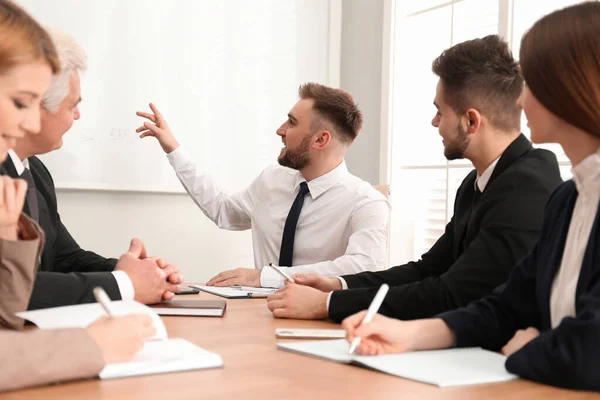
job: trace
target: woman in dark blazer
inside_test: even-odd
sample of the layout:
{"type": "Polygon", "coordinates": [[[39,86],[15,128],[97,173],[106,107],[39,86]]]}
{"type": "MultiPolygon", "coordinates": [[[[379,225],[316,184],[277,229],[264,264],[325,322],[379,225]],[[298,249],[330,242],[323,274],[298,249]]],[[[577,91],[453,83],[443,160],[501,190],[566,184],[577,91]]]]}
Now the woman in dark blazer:
{"type": "Polygon", "coordinates": [[[360,326],[364,312],[353,315],[343,322],[350,341],[356,336],[363,338],[358,350],[361,354],[379,354],[418,350],[478,346],[507,354],[506,367],[508,371],[529,379],[566,388],[600,390],[600,215],[598,206],[600,201],[600,23],[600,2],[586,2],[557,11],[539,20],[523,38],[520,55],[522,73],[527,84],[519,101],[527,116],[533,143],[559,143],[572,164],[574,178],[559,186],[547,203],[541,237],[532,252],[518,263],[506,284],[497,289],[493,294],[466,307],[439,315],[435,318],[412,321],[393,320],[379,315],[371,323],[360,326]]]}

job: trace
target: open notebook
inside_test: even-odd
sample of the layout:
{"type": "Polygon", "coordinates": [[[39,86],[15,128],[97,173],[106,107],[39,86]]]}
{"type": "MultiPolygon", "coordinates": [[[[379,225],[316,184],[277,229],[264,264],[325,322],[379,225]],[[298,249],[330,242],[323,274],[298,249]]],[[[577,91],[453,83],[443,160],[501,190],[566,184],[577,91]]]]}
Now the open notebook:
{"type": "Polygon", "coordinates": [[[392,375],[435,385],[442,387],[501,382],[515,379],[518,377],[508,373],[504,367],[505,357],[499,354],[478,348],[467,348],[411,352],[378,356],[357,356],[348,354],[349,345],[346,340],[326,340],[319,341],[284,343],[277,343],[277,347],[280,349],[342,363],[359,365],[392,375]]]}
{"type": "MultiPolygon", "coordinates": [[[[219,367],[224,366],[221,357],[217,354],[209,352],[183,339],[168,339],[166,329],[160,317],[148,307],[135,301],[115,301],[110,303],[112,312],[116,315],[124,315],[136,313],[149,314],[156,329],[156,334],[151,340],[146,342],[143,347],[134,357],[131,361],[125,363],[109,364],[99,373],[100,378],[105,379],[142,375],[219,367]]],[[[60,307],[17,313],[19,317],[30,321],[42,329],[72,328],[77,327],[85,328],[98,318],[106,314],[98,303],[80,305],[60,307]]]]}

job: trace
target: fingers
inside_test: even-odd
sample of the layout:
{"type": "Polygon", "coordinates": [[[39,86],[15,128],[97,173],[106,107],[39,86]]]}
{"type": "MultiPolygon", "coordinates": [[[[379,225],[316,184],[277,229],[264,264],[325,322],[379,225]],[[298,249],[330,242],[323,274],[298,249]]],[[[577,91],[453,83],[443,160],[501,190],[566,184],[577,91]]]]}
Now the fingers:
{"type": "Polygon", "coordinates": [[[381,353],[379,349],[379,348],[374,341],[368,340],[362,340],[358,347],[357,346],[356,352],[360,355],[364,355],[371,356],[378,355],[381,353]]]}
{"type": "Polygon", "coordinates": [[[165,291],[162,296],[162,298],[166,301],[167,301],[171,300],[174,296],[175,294],[173,292],[165,291]]]}
{"type": "Polygon", "coordinates": [[[165,280],[171,275],[179,273],[179,267],[176,265],[169,265],[164,268],[159,271],[161,271],[161,275],[163,276],[165,280]]]}
{"type": "Polygon", "coordinates": [[[137,238],[133,238],[130,243],[130,245],[129,249],[126,254],[128,254],[136,258],[140,258],[143,249],[144,251],[142,241],[137,238]]]}
{"type": "Polygon", "coordinates": [[[354,336],[362,338],[366,338],[370,336],[382,333],[381,330],[381,325],[374,321],[358,326],[354,331],[354,336]]]}
{"type": "Polygon", "coordinates": [[[153,103],[150,103],[149,105],[156,118],[156,119],[159,123],[163,123],[164,122],[164,118],[162,114],[158,109],[153,103]]]}
{"type": "Polygon", "coordinates": [[[5,202],[7,211],[12,213],[15,209],[15,184],[11,178],[5,177],[4,192],[5,202]]]}
{"type": "Polygon", "coordinates": [[[184,277],[182,273],[175,273],[168,276],[167,281],[173,284],[179,284],[183,283],[184,279],[184,277]]]}
{"type": "Polygon", "coordinates": [[[228,270],[230,271],[225,271],[218,274],[212,278],[207,282],[207,286],[214,286],[218,283],[220,283],[235,276],[235,271],[233,270],[228,270]]]}
{"type": "Polygon", "coordinates": [[[286,292],[282,289],[280,289],[275,292],[271,294],[267,297],[267,302],[281,299],[284,297],[284,292],[286,292]]]}
{"type": "Polygon", "coordinates": [[[136,115],[147,119],[153,122],[154,123],[158,122],[157,121],[154,115],[146,112],[145,112],[140,111],[136,112],[136,115]]]}
{"type": "Polygon", "coordinates": [[[149,122],[144,122],[143,125],[144,128],[152,132],[152,136],[160,135],[163,132],[162,129],[155,125],[149,122]]]}
{"type": "Polygon", "coordinates": [[[149,315],[145,314],[131,314],[129,315],[117,318],[128,318],[132,320],[133,322],[143,326],[152,326],[152,319],[149,315]]]}
{"type": "Polygon", "coordinates": [[[360,312],[355,314],[349,317],[348,317],[342,321],[342,328],[346,330],[349,334],[354,332],[357,326],[361,323],[364,318],[365,314],[366,316],[366,311],[362,311],[360,312]]]}
{"type": "Polygon", "coordinates": [[[274,300],[268,301],[267,305],[269,310],[272,311],[276,310],[277,309],[281,309],[286,308],[286,304],[285,300],[281,299],[278,299],[274,300]]]}
{"type": "Polygon", "coordinates": [[[215,287],[223,287],[240,285],[242,283],[238,277],[234,277],[232,278],[223,280],[214,284],[215,287]]]}
{"type": "Polygon", "coordinates": [[[0,207],[4,207],[5,203],[4,196],[3,197],[5,183],[6,181],[4,177],[1,179],[0,180],[0,207]]]}
{"type": "Polygon", "coordinates": [[[278,309],[274,309],[273,312],[274,317],[279,318],[289,318],[290,314],[290,313],[289,309],[283,308],[276,308],[278,309]]]}
{"type": "Polygon", "coordinates": [[[141,246],[141,249],[139,257],[140,259],[144,259],[147,258],[147,251],[143,242],[141,239],[136,238],[139,242],[141,246]]]}
{"type": "Polygon", "coordinates": [[[27,191],[28,185],[26,181],[22,179],[15,179],[14,181],[16,194],[15,195],[15,205],[19,211],[22,210],[24,203],[27,191]]]}

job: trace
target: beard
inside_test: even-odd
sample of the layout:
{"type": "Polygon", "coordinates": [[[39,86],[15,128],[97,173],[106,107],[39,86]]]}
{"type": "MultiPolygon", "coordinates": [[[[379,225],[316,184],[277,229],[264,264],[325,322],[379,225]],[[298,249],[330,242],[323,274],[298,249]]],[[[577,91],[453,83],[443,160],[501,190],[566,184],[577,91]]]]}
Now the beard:
{"type": "Polygon", "coordinates": [[[297,170],[300,170],[310,165],[311,161],[309,155],[309,150],[310,144],[312,137],[309,135],[304,138],[296,149],[290,149],[286,147],[283,153],[278,158],[278,163],[283,166],[297,170]]]}
{"type": "Polygon", "coordinates": [[[457,127],[457,135],[455,139],[444,146],[444,156],[450,161],[464,158],[464,153],[468,146],[470,141],[466,130],[464,130],[460,122],[457,127]]]}

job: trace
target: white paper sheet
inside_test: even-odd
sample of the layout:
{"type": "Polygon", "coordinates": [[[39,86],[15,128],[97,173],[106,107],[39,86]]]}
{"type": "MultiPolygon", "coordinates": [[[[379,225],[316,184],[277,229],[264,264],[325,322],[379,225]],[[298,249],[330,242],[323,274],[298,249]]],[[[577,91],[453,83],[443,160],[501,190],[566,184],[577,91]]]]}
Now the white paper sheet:
{"type": "Polygon", "coordinates": [[[277,343],[279,348],[344,363],[354,363],[366,366],[385,373],[405,378],[432,384],[442,387],[489,383],[506,381],[519,378],[507,372],[504,366],[506,356],[479,348],[466,348],[411,352],[400,354],[393,354],[378,356],[355,356],[347,354],[349,346],[347,340],[329,340],[325,341],[288,343],[277,343]]]}
{"type": "Polygon", "coordinates": [[[129,362],[123,363],[109,364],[101,371],[99,375],[101,379],[108,379],[151,374],[190,370],[197,369],[214,368],[223,366],[223,361],[219,355],[205,350],[183,339],[171,339],[164,341],[154,341],[146,342],[142,350],[129,362]]]}
{"type": "MultiPolygon", "coordinates": [[[[84,328],[88,326],[98,318],[106,315],[104,309],[97,303],[59,307],[17,313],[16,315],[33,323],[41,329],[51,329],[79,327],[84,328]]],[[[156,335],[151,339],[158,339],[162,340],[167,339],[167,331],[160,317],[152,310],[148,307],[135,301],[112,301],[109,306],[114,315],[142,314],[146,314],[150,316],[156,329],[156,335]]]]}
{"type": "Polygon", "coordinates": [[[193,285],[189,285],[189,286],[205,292],[227,298],[248,298],[248,293],[254,293],[269,294],[274,293],[277,289],[263,288],[256,288],[241,286],[220,287],[210,286],[193,285]]]}

